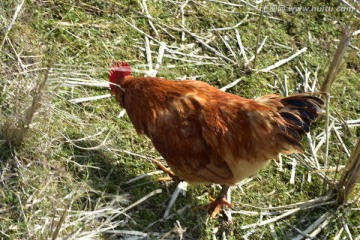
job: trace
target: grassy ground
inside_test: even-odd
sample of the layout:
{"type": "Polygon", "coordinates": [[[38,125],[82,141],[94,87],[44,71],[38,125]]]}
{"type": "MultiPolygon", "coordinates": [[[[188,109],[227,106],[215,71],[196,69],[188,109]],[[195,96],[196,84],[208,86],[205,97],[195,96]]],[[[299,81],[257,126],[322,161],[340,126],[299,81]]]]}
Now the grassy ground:
{"type": "MultiPolygon", "coordinates": [[[[312,86],[318,88],[325,76],[343,28],[348,25],[351,31],[360,30],[360,15],[336,1],[329,1],[324,5],[318,1],[298,1],[265,3],[265,13],[260,17],[261,4],[253,2],[227,1],[152,1],[67,1],[61,0],[29,1],[21,5],[21,1],[4,1],[0,3],[1,40],[0,55],[1,116],[0,123],[0,238],[5,239],[45,239],[50,238],[83,239],[132,239],[145,238],[226,239],[288,239],[298,236],[300,231],[315,235],[320,239],[356,239],[360,236],[359,185],[345,205],[337,209],[329,193],[332,188],[320,175],[332,180],[339,179],[341,172],[312,172],[325,167],[324,118],[312,129],[311,138],[319,147],[316,151],[317,165],[305,136],[304,143],[307,149],[305,155],[282,157],[282,168],[277,160],[239,188],[232,191],[232,200],[235,205],[232,222],[228,222],[225,217],[210,221],[207,213],[190,209],[208,202],[208,197],[220,188],[207,186],[188,186],[186,196],[180,195],[171,211],[171,218],[161,219],[176,185],[175,183],[159,183],[155,180],[161,175],[152,175],[131,183],[126,182],[145,173],[154,173],[156,169],[149,159],[160,157],[148,139],[137,135],[127,117],[119,117],[120,108],[114,99],[109,98],[72,104],[72,99],[108,94],[107,87],[85,86],[107,80],[108,68],[114,60],[126,60],[137,70],[135,75],[142,76],[149,70],[145,37],[149,37],[152,60],[155,66],[161,41],[166,44],[165,54],[157,75],[174,79],[194,78],[222,87],[239,78],[241,82],[227,91],[250,98],[269,93],[285,94],[286,85],[290,94],[299,91],[310,91],[312,86]],[[269,72],[260,71],[280,60],[287,58],[305,47],[306,51],[287,63],[269,72]],[[266,39],[260,53],[248,64],[241,53],[235,30],[239,32],[240,38],[248,59],[252,58],[257,47],[266,39]],[[319,8],[310,10],[290,10],[290,6],[316,7],[329,6],[328,11],[319,8]],[[285,213],[287,216],[267,224],[262,222],[285,213]],[[321,225],[310,231],[306,231],[316,220],[323,220],[321,225]],[[308,201],[329,195],[314,205],[308,201]],[[302,203],[298,212],[291,204],[302,203]],[[151,17],[146,15],[144,2],[151,17]],[[234,27],[225,31],[218,28],[234,27]],[[131,204],[142,199],[141,203],[131,204]],[[285,6],[285,12],[279,6],[285,6]]],[[[359,82],[360,56],[360,34],[353,36],[340,72],[331,89],[330,124],[334,124],[329,139],[329,168],[344,166],[348,158],[346,150],[351,151],[360,132],[359,127],[346,121],[359,119],[360,86],[359,82]]],[[[348,1],[358,8],[356,2],[348,1]]]]}

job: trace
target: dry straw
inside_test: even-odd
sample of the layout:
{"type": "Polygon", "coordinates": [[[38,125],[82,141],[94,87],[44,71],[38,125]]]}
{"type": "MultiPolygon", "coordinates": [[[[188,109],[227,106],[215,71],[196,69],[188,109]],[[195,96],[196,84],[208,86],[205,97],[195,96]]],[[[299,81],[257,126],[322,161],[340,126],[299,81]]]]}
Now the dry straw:
{"type": "MultiPolygon", "coordinates": [[[[337,196],[337,203],[341,205],[342,204],[346,203],[348,198],[356,184],[359,180],[360,174],[360,139],[358,139],[357,143],[346,165],[340,180],[336,186],[337,196]]],[[[320,90],[326,94],[327,98],[327,103],[329,102],[330,90],[331,86],[335,79],[340,69],[342,60],[345,54],[346,50],[349,45],[351,38],[352,34],[350,32],[348,27],[345,27],[342,34],[339,44],[335,53],[327,74],[324,81],[321,86],[320,90]]],[[[340,142],[343,142],[340,137],[340,142]]],[[[340,136],[337,134],[338,139],[340,136]]],[[[328,122],[329,117],[326,121],[328,122]]],[[[328,131],[325,132],[328,133],[328,131]]],[[[328,152],[328,146],[327,149],[328,152]]],[[[327,164],[327,158],[326,161],[327,164]]]]}

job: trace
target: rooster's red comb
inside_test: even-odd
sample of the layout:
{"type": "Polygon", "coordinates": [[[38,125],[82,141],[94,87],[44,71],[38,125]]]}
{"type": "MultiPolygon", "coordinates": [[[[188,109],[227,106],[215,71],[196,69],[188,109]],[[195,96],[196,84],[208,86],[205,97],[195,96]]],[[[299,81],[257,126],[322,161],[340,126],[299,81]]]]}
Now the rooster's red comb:
{"type": "Polygon", "coordinates": [[[130,65],[126,62],[121,62],[121,63],[116,61],[112,66],[109,72],[109,81],[113,83],[118,83],[118,81],[123,79],[127,76],[131,74],[131,72],[130,65]]]}

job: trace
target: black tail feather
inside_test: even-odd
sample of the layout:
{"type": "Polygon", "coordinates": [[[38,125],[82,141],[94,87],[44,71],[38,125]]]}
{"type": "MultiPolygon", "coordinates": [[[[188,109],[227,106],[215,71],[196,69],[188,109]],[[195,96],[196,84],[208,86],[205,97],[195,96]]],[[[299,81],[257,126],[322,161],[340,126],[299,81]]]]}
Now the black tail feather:
{"type": "Polygon", "coordinates": [[[299,94],[297,95],[293,95],[289,97],[283,98],[281,101],[285,107],[302,109],[306,111],[314,113],[318,113],[321,112],[321,108],[324,104],[323,100],[317,97],[306,95],[299,94]]]}
{"type": "Polygon", "coordinates": [[[310,128],[309,127],[309,122],[304,120],[301,116],[295,114],[297,113],[294,112],[281,112],[280,114],[287,123],[289,125],[300,133],[307,132],[309,132],[310,128]]]}
{"type": "Polygon", "coordinates": [[[305,133],[310,131],[310,127],[313,122],[316,121],[322,111],[321,109],[325,103],[319,98],[305,94],[298,94],[287,97],[281,99],[281,102],[284,106],[278,110],[281,116],[285,123],[283,127],[280,128],[282,137],[286,138],[288,142],[296,148],[299,149],[300,139],[301,141],[301,135],[305,133]]]}

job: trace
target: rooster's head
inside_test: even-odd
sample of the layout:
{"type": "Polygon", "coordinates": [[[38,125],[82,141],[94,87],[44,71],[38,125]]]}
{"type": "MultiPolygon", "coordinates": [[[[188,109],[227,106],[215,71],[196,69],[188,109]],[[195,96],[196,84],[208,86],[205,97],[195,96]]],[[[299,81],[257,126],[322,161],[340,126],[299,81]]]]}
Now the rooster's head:
{"type": "Polygon", "coordinates": [[[113,95],[115,95],[121,91],[122,91],[121,87],[119,86],[121,81],[122,80],[127,76],[131,74],[131,70],[129,64],[126,62],[114,62],[113,66],[110,69],[109,74],[109,78],[111,93],[113,95]]]}

